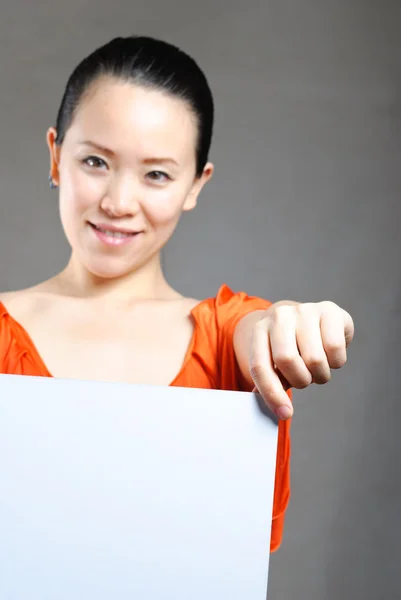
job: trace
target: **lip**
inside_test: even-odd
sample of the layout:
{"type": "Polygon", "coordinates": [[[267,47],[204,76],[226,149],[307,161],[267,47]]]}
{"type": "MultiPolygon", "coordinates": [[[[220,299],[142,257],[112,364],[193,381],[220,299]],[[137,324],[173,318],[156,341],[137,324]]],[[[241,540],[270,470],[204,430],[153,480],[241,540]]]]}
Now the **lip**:
{"type": "Polygon", "coordinates": [[[135,234],[140,233],[140,231],[136,231],[128,228],[121,227],[117,227],[113,225],[105,223],[97,223],[89,222],[89,223],[93,228],[106,230],[109,231],[122,233],[129,234],[135,234]]]}
{"type": "Polygon", "coordinates": [[[119,247],[131,244],[135,241],[141,232],[137,232],[132,230],[127,229],[108,225],[104,224],[94,224],[89,222],[90,227],[92,231],[99,241],[104,245],[110,247],[119,247]],[[114,233],[119,233],[123,235],[121,237],[108,235],[107,233],[98,229],[99,227],[108,231],[112,231],[114,233]]]}

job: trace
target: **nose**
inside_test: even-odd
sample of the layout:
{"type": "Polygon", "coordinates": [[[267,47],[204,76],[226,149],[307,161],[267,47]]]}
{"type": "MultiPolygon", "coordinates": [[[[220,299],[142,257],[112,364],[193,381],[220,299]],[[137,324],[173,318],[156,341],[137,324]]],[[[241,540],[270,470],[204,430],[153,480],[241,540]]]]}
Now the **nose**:
{"type": "Polygon", "coordinates": [[[139,195],[138,187],[131,179],[129,180],[116,182],[108,187],[107,192],[103,198],[100,205],[102,210],[111,218],[131,217],[138,213],[140,209],[140,204],[138,199],[139,195]]]}

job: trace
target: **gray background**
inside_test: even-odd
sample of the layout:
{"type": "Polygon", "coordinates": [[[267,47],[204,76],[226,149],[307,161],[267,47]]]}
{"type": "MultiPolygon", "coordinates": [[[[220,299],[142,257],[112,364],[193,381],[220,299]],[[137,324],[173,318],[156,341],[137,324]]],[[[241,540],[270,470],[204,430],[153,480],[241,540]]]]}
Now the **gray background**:
{"type": "Polygon", "coordinates": [[[118,35],[141,33],[161,37],[182,46],[196,57],[210,79],[218,109],[212,157],[217,167],[216,176],[202,196],[198,210],[184,218],[167,249],[165,259],[167,276],[184,293],[201,298],[214,294],[221,283],[275,300],[287,297],[302,301],[331,299],[346,308],[355,319],[357,333],[347,367],[335,375],[331,384],[295,393],[296,413],[293,424],[293,490],[283,548],[272,558],[269,600],[397,599],[401,598],[400,441],[401,404],[396,384],[396,368],[400,359],[400,282],[401,88],[401,6],[399,0],[280,0],[239,2],[149,1],[142,5],[124,0],[71,0],[61,3],[9,0],[1,7],[0,30],[0,153],[0,289],[26,287],[62,268],[69,254],[58,220],[57,195],[47,188],[48,158],[44,132],[54,121],[66,79],[77,62],[95,47],[118,35]]]}

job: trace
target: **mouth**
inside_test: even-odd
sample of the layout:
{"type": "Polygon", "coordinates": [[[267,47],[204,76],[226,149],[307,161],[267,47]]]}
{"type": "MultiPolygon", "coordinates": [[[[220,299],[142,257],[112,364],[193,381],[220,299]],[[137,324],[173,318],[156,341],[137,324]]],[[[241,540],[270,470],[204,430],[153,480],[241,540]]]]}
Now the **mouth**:
{"type": "Polygon", "coordinates": [[[113,239],[124,239],[131,238],[141,232],[132,231],[125,229],[121,228],[121,229],[110,226],[100,226],[93,223],[89,222],[89,225],[96,231],[113,239]]]}

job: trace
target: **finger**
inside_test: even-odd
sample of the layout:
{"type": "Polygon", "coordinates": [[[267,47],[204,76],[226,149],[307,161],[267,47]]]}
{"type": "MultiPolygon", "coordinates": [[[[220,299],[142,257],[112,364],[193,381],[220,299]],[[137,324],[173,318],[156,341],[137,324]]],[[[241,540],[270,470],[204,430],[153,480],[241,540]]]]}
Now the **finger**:
{"type": "Polygon", "coordinates": [[[312,376],[301,357],[297,344],[297,314],[292,307],[286,307],[284,306],[279,309],[269,332],[273,362],[281,373],[293,388],[303,389],[312,383],[312,376]]]}
{"type": "Polygon", "coordinates": [[[293,409],[289,398],[277,373],[274,368],[269,339],[268,333],[266,327],[258,323],[254,328],[251,347],[249,367],[251,375],[257,389],[262,396],[268,407],[281,419],[287,419],[291,417],[293,413],[293,409]]]}
{"type": "Polygon", "coordinates": [[[342,309],[344,320],[344,333],[346,344],[347,348],[352,341],[354,336],[355,329],[353,319],[349,313],[342,309]]]}
{"type": "Polygon", "coordinates": [[[328,309],[324,310],[321,317],[321,321],[320,325],[322,341],[328,363],[331,369],[338,369],[345,365],[347,360],[345,328],[343,311],[337,307],[334,309],[329,306],[328,309]]]}
{"type": "MultiPolygon", "coordinates": [[[[292,387],[291,385],[274,365],[273,366],[273,367],[281,383],[283,388],[286,392],[292,387]]],[[[253,392],[257,392],[258,391],[256,387],[254,387],[253,392]]]]}
{"type": "Polygon", "coordinates": [[[321,318],[319,313],[313,305],[303,304],[299,309],[299,316],[297,332],[297,343],[302,360],[313,378],[313,382],[317,384],[324,384],[331,380],[331,375],[330,367],[323,344],[321,329],[321,318]]]}

